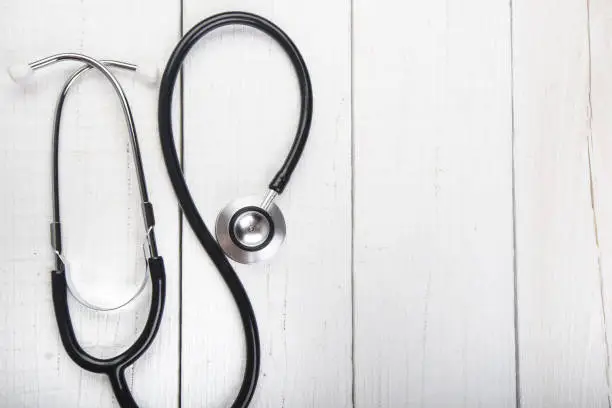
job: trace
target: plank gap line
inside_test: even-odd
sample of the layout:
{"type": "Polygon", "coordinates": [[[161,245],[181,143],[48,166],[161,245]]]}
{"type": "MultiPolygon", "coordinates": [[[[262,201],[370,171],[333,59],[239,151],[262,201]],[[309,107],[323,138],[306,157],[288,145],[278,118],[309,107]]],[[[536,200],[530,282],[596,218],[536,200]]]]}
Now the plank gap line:
{"type": "Polygon", "coordinates": [[[517,213],[516,190],[515,148],[516,132],[515,101],[515,86],[514,41],[514,0],[509,0],[510,34],[510,88],[511,110],[511,178],[512,190],[511,194],[512,198],[512,227],[513,257],[514,311],[514,349],[515,355],[515,404],[517,408],[521,407],[521,387],[520,364],[519,325],[518,286],[518,265],[517,242],[517,213]]]}

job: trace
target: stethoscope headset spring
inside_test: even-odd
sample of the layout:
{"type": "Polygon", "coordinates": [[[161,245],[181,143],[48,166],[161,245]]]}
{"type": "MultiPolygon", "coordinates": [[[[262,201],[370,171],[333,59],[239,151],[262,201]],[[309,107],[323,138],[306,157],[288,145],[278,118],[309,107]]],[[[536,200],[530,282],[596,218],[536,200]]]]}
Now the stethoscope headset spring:
{"type": "Polygon", "coordinates": [[[201,244],[225,281],[238,307],[245,335],[246,345],[246,365],[240,389],[231,407],[243,408],[249,405],[257,385],[260,365],[260,346],[257,322],[248,296],[239,278],[225,255],[239,262],[249,263],[267,259],[277,250],[283,240],[285,232],[285,223],[280,211],[273,201],[285,188],[300,158],[307,140],[312,119],[313,100],[311,83],[306,65],[299,51],[288,35],[270,21],[254,14],[243,12],[227,12],[212,16],[195,25],[178,43],[167,62],[160,84],[158,112],[158,125],[162,150],[168,174],[184,215],[201,244]],[[191,48],[205,35],[216,29],[228,25],[246,25],[262,31],[278,42],[289,58],[296,72],[299,84],[301,107],[297,132],[289,152],[280,169],[269,184],[269,191],[262,197],[249,197],[232,202],[221,211],[216,221],[216,234],[218,241],[211,235],[200,214],[190,193],[184,177],[174,141],[172,125],[172,95],[183,62],[191,48]]]}
{"type": "Polygon", "coordinates": [[[53,159],[52,180],[53,221],[51,225],[51,242],[55,255],[55,270],[51,272],[53,304],[60,337],[66,351],[73,361],[82,368],[94,373],[106,374],[110,380],[113,391],[121,407],[137,408],[138,406],[130,392],[125,377],[125,370],[137,360],[146,351],[153,341],[161,323],[165,300],[165,271],[162,257],[158,255],[154,229],[155,224],[152,204],[149,200],[133,115],[125,93],[119,82],[107,67],[113,67],[141,73],[149,81],[154,80],[151,74],[135,65],[118,61],[104,60],[100,61],[82,54],[64,53],[41,59],[27,65],[10,67],[9,73],[16,82],[23,82],[31,76],[34,71],[65,60],[82,62],[86,64],[71,75],[64,85],[57,103],[53,128],[53,159]],[[118,305],[108,306],[97,305],[83,298],[73,285],[67,263],[62,253],[59,187],[59,149],[61,121],[64,103],[70,89],[80,76],[92,68],[100,71],[112,86],[120,101],[129,132],[139,188],[146,238],[144,246],[147,269],[152,285],[152,295],[149,313],[143,330],[132,346],[115,357],[104,359],[93,357],[81,347],[76,337],[70,315],[67,292],[71,292],[78,302],[93,310],[110,310],[120,308],[133,300],[142,292],[146,282],[146,275],[135,294],[118,305]]]}

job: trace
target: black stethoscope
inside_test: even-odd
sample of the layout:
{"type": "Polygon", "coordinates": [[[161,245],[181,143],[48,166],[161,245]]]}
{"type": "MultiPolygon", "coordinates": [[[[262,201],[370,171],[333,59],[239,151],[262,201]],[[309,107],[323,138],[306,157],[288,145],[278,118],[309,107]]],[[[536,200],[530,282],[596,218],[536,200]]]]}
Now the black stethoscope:
{"type": "Polygon", "coordinates": [[[161,323],[165,300],[165,271],[162,257],[158,256],[154,228],[155,224],[152,205],[149,200],[133,115],[124,91],[115,76],[108,70],[107,66],[140,72],[150,77],[149,72],[143,72],[135,65],[117,61],[101,61],[79,54],[66,53],[51,56],[22,67],[12,67],[10,74],[16,81],[22,81],[28,77],[36,70],[64,60],[84,62],[86,65],[71,75],[64,85],[57,102],[53,130],[52,190],[53,218],[51,225],[51,242],[55,255],[55,270],[51,272],[53,304],[58,328],[63,345],[67,353],[75,363],[84,369],[94,373],[106,374],[110,380],[113,391],[121,407],[137,408],[138,406],[130,392],[125,377],[125,370],[137,360],[147,349],[153,341],[161,323]],[[128,128],[140,193],[141,205],[146,236],[146,242],[144,246],[147,269],[152,285],[152,295],[150,309],[144,329],[137,339],[127,350],[112,358],[102,359],[90,355],[80,345],[75,334],[70,315],[67,292],[70,291],[78,301],[87,307],[96,310],[111,310],[119,308],[134,300],[145,286],[146,276],[136,292],[126,300],[112,306],[97,304],[84,298],[73,284],[67,262],[62,254],[62,243],[59,190],[59,147],[62,112],[65,100],[71,87],[81,75],[92,68],[99,70],[111,84],[119,98],[128,128]]]}
{"type": "Polygon", "coordinates": [[[309,132],[312,118],[313,102],[312,90],[308,70],[300,52],[290,38],[275,24],[257,15],[243,12],[228,12],[212,16],[198,23],[181,39],[171,54],[162,77],[160,86],[158,112],[158,125],[162,150],[169,177],[183,212],[195,234],[225,281],[239,309],[246,340],[246,365],[241,387],[231,408],[243,408],[248,406],[253,396],[258,379],[260,364],[260,347],[257,323],[249,298],[240,280],[224,253],[238,262],[249,263],[269,258],[278,248],[284,239],[285,223],[280,211],[273,201],[285,188],[302,154],[309,132]],[[249,197],[231,202],[219,214],[216,224],[218,243],[209,231],[197,209],[186,183],[174,142],[171,114],[173,90],[184,59],[196,42],[209,32],[226,25],[245,25],[261,30],[278,42],[290,59],[297,74],[301,96],[301,108],[297,132],[287,157],[269,185],[269,192],[262,197],[249,197]]]}
{"type": "MultiPolygon", "coordinates": [[[[170,57],[162,77],[159,94],[158,121],[161,146],[169,177],[184,214],[198,239],[224,279],[238,307],[244,329],[246,342],[246,366],[241,387],[231,408],[247,407],[252,399],[258,379],[260,364],[260,346],[258,328],[252,305],[239,278],[225,255],[239,262],[250,263],[268,259],[278,250],[285,237],[285,221],[274,200],[285,188],[302,154],[309,132],[312,119],[313,100],[311,83],[306,65],[297,47],[281,29],[271,22],[254,14],[242,12],[228,12],[212,16],[195,25],[179,42],[170,57]],[[245,25],[261,30],[278,42],[289,57],[297,74],[301,97],[301,108],[297,132],[289,152],[280,169],[269,184],[269,190],[263,197],[249,197],[233,201],[220,212],[216,224],[217,242],[206,226],[191,196],[182,172],[173,137],[171,112],[173,90],[182,64],[191,47],[207,33],[226,25],[245,25]]],[[[155,240],[153,210],[149,201],[133,118],[126,96],[118,81],[105,65],[131,70],[138,69],[135,65],[114,61],[101,61],[79,54],[58,54],[32,63],[28,66],[12,68],[11,75],[15,80],[24,79],[35,70],[62,60],[73,60],[88,64],[74,73],[67,81],[58,101],[54,125],[53,158],[53,197],[54,217],[51,225],[52,245],[56,255],[56,267],[52,274],[52,286],[55,314],[62,342],[67,352],[76,364],[91,372],[108,374],[114,393],[122,407],[138,408],[125,382],[125,369],[136,361],[147,349],[155,337],[161,320],[165,298],[165,276],[163,259],[158,256],[155,240]],[[76,298],[87,306],[100,310],[107,310],[85,301],[71,285],[67,265],[62,255],[58,173],[59,133],[63,103],[70,87],[82,73],[94,67],[108,79],[119,97],[128,126],[140,190],[142,208],[146,234],[147,265],[153,289],[150,312],[144,329],[134,344],[120,355],[110,359],[95,358],[84,351],[77,341],[71,322],[66,293],[70,289],[76,298]]]]}

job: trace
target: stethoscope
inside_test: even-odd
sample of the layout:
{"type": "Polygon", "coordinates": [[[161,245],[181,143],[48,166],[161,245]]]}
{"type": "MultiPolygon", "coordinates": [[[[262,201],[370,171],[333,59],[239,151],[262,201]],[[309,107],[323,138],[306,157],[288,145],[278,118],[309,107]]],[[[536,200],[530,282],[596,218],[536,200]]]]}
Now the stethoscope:
{"type": "Polygon", "coordinates": [[[303,151],[309,132],[312,118],[313,100],[311,84],[307,67],[298,49],[289,37],[276,25],[260,16],[243,12],[228,12],[212,16],[198,23],[180,40],[170,56],[161,80],[158,110],[158,125],[162,150],[169,177],[184,214],[195,234],[225,281],[239,309],[246,340],[246,366],[241,387],[231,408],[247,407],[252,399],[258,379],[260,364],[260,348],[258,328],[253,309],[247,294],[239,278],[225,255],[238,262],[250,263],[268,259],[278,250],[285,236],[285,222],[281,212],[274,200],[286,187],[303,151]],[[278,42],[290,59],[297,74],[301,97],[301,108],[297,132],[289,152],[280,169],[269,184],[269,191],[261,197],[247,197],[233,201],[221,210],[217,218],[215,231],[218,242],[212,236],[199,213],[186,183],[174,142],[171,113],[173,90],[184,59],[196,42],[209,32],[221,27],[235,24],[249,26],[261,30],[278,42]]]}
{"type": "Polygon", "coordinates": [[[140,72],[149,80],[154,79],[149,72],[144,71],[135,65],[118,61],[98,60],[79,54],[65,53],[44,58],[24,66],[15,66],[8,71],[16,82],[23,82],[29,78],[35,70],[66,60],[77,61],[87,64],[72,74],[64,85],[57,103],[53,128],[53,147],[52,182],[53,220],[51,224],[51,242],[55,257],[55,270],[51,272],[52,282],[52,292],[55,315],[62,343],[67,353],[76,364],[88,371],[108,375],[114,394],[122,407],[138,407],[128,387],[125,377],[125,370],[143,354],[151,344],[160,326],[165,300],[165,273],[163,259],[158,254],[154,230],[154,220],[153,207],[149,200],[133,115],[124,91],[115,76],[108,70],[107,66],[140,72]],[[76,337],[71,320],[68,304],[68,290],[81,303],[87,307],[96,310],[112,310],[123,306],[135,299],[145,287],[146,275],[136,292],[126,300],[114,305],[97,304],[84,298],[73,284],[67,262],[62,253],[62,242],[59,191],[59,149],[61,121],[64,103],[70,89],[81,75],[92,68],[99,70],[111,84],[120,100],[130,137],[139,188],[146,238],[144,246],[146,263],[152,285],[152,295],[150,309],[144,329],[133,345],[115,357],[102,359],[91,356],[80,345],[76,337]]]}
{"type": "MultiPolygon", "coordinates": [[[[242,263],[252,263],[268,259],[277,252],[285,238],[286,229],[284,217],[274,201],[284,190],[301,156],[309,133],[312,117],[313,101],[311,83],[306,65],[297,47],[283,31],[271,22],[259,16],[243,12],[229,12],[215,15],[202,21],[192,28],[179,42],[171,55],[162,78],[159,92],[158,121],[161,146],[169,177],[184,214],[195,234],[225,281],[238,307],[244,329],[246,342],[246,366],[241,387],[231,408],[247,407],[252,399],[258,380],[260,364],[260,346],[257,322],[248,295],[227,257],[242,263]],[[217,218],[215,232],[217,240],[212,236],[199,213],[186,184],[174,142],[171,115],[173,90],[182,64],[191,47],[206,34],[218,28],[232,24],[246,25],[261,30],[278,42],[289,57],[298,77],[301,97],[301,108],[297,132],[289,152],[280,169],[269,184],[269,190],[262,197],[252,196],[233,201],[223,208],[217,218]]],[[[53,132],[53,221],[51,225],[52,246],[55,253],[56,266],[52,274],[52,289],[55,314],[62,342],[67,352],[76,364],[89,371],[108,375],[114,392],[122,407],[137,407],[125,380],[125,369],[136,361],[148,348],[157,332],[162,317],[165,295],[165,272],[162,258],[158,256],[154,232],[153,208],[149,201],[133,118],[130,107],[122,87],[105,65],[134,71],[138,69],[135,65],[114,61],[101,61],[79,54],[58,54],[32,63],[27,66],[17,66],[9,71],[15,80],[25,80],[36,70],[63,60],[74,60],[88,64],[74,73],[65,84],[58,101],[53,132]],[[62,253],[61,228],[59,205],[59,134],[63,104],[69,90],[78,77],[91,68],[99,70],[112,85],[120,100],[128,127],[136,168],[147,240],[145,246],[148,269],[153,288],[150,312],[143,332],[132,346],[114,358],[100,359],[87,354],[78,343],[71,322],[67,299],[68,290],[85,306],[98,310],[107,310],[123,306],[133,300],[144,287],[144,282],[137,292],[126,301],[109,307],[92,303],[81,296],[72,283],[69,269],[62,253]]]]}

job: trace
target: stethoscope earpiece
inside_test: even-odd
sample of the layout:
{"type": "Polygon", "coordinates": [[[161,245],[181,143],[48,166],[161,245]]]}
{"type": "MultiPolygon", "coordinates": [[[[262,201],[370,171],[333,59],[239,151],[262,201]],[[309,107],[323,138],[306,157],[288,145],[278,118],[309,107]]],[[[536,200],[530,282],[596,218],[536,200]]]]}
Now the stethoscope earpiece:
{"type": "Polygon", "coordinates": [[[217,241],[227,256],[239,263],[249,264],[267,260],[274,256],[283,242],[286,234],[286,226],[283,214],[280,209],[273,201],[277,193],[271,190],[263,200],[255,195],[238,199],[231,202],[222,209],[217,218],[215,230],[217,241]]]}
{"type": "Polygon", "coordinates": [[[144,83],[151,86],[155,86],[159,82],[160,76],[160,71],[159,67],[144,65],[145,64],[136,66],[135,75],[144,83]]]}
{"type": "Polygon", "coordinates": [[[11,79],[17,84],[21,86],[25,86],[31,83],[33,79],[34,75],[34,71],[29,64],[15,64],[8,67],[7,72],[11,79]]]}

